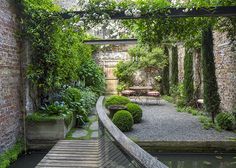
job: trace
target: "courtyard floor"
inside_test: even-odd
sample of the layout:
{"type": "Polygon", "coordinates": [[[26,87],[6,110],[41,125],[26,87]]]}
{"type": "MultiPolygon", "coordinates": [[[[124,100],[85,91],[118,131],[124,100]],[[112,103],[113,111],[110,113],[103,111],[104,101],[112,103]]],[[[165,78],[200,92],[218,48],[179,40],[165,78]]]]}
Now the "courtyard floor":
{"type": "Polygon", "coordinates": [[[236,139],[236,133],[222,130],[221,132],[217,131],[212,128],[208,130],[204,129],[201,123],[199,122],[198,117],[187,113],[183,113],[177,112],[175,106],[172,104],[161,99],[161,103],[158,105],[145,105],[147,106],[142,105],[141,107],[143,110],[143,117],[142,122],[134,125],[132,131],[125,133],[126,135],[135,141],[227,141],[236,139]]]}

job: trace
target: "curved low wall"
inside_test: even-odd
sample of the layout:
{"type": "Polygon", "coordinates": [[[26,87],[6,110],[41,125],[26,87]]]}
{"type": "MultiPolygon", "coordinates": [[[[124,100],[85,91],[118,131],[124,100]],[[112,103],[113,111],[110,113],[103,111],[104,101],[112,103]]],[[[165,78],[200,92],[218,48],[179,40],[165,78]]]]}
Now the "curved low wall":
{"type": "Polygon", "coordinates": [[[122,151],[137,162],[140,166],[148,168],[168,168],[168,167],[158,160],[152,156],[132,141],[117,128],[112,122],[108,116],[107,116],[105,107],[103,105],[104,96],[101,96],[98,100],[96,105],[96,109],[98,114],[99,121],[99,125],[105,129],[114,140],[117,145],[119,146],[122,151]]]}

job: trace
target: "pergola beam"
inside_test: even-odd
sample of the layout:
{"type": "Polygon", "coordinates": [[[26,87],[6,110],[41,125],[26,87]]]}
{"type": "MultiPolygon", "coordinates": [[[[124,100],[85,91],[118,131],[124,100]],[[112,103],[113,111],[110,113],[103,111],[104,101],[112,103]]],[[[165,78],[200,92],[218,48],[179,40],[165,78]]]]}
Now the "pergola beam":
{"type": "MultiPolygon", "coordinates": [[[[129,19],[139,19],[158,18],[168,18],[166,17],[175,18],[194,17],[223,17],[236,16],[236,6],[217,6],[219,7],[205,8],[194,8],[191,10],[184,8],[167,8],[167,12],[162,12],[158,10],[154,12],[145,14],[138,17],[125,15],[124,11],[120,12],[112,11],[106,11],[100,13],[107,13],[110,17],[110,19],[122,19],[120,20],[129,19]]],[[[68,19],[77,15],[81,17],[82,17],[89,12],[83,11],[71,11],[73,12],[62,13],[62,17],[66,19],[68,19]]]]}
{"type": "Polygon", "coordinates": [[[99,40],[85,40],[84,43],[86,44],[99,45],[114,44],[112,45],[125,44],[137,44],[137,39],[103,39],[99,40]]]}

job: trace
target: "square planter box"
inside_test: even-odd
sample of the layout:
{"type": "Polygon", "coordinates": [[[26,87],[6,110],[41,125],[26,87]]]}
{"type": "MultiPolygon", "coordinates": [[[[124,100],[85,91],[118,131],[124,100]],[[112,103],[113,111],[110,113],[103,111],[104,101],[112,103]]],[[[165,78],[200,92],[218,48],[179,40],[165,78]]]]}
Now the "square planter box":
{"type": "Polygon", "coordinates": [[[67,126],[64,120],[65,119],[59,119],[51,121],[27,121],[26,131],[27,137],[27,144],[29,149],[34,149],[38,150],[51,148],[57,141],[65,138],[67,133],[75,126],[76,120],[74,116],[73,115],[71,123],[67,126]]]}

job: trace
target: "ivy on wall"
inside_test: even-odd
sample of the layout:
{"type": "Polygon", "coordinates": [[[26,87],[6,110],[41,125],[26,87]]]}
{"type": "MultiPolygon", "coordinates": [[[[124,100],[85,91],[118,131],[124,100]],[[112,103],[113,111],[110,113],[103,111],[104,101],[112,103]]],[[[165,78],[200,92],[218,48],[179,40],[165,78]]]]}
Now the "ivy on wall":
{"type": "Polygon", "coordinates": [[[68,84],[79,79],[78,73],[80,69],[79,68],[82,60],[92,56],[91,55],[92,51],[90,47],[84,44],[83,41],[86,37],[84,30],[74,24],[77,20],[73,19],[67,20],[62,19],[60,15],[56,15],[55,12],[59,12],[61,9],[57,6],[50,0],[35,1],[31,0],[20,0],[19,5],[22,9],[22,18],[21,22],[22,28],[22,37],[30,42],[32,53],[32,61],[28,68],[27,76],[37,87],[42,97],[46,94],[51,93],[61,88],[63,85],[68,84]]]}

